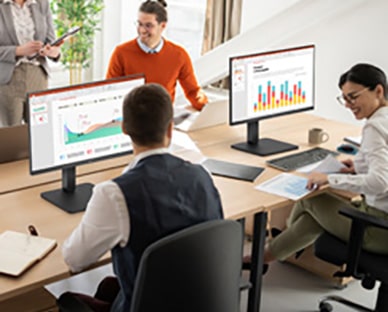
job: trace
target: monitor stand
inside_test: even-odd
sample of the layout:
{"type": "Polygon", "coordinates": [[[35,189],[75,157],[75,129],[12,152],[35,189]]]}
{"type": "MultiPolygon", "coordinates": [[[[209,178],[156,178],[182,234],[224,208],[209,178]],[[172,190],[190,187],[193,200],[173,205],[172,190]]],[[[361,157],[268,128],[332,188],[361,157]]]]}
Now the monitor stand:
{"type": "Polygon", "coordinates": [[[287,151],[298,149],[298,146],[293,144],[288,143],[268,138],[258,139],[258,131],[259,129],[258,124],[258,120],[253,122],[248,122],[247,129],[247,142],[243,142],[231,145],[231,147],[238,150],[261,156],[266,156],[275,154],[287,151]]]}
{"type": "Polygon", "coordinates": [[[79,212],[85,210],[88,202],[92,194],[93,184],[87,183],[75,185],[76,176],[75,178],[75,167],[68,168],[62,168],[62,188],[60,189],[45,192],[41,193],[41,197],[63,210],[69,213],[74,213],[79,212]]]}

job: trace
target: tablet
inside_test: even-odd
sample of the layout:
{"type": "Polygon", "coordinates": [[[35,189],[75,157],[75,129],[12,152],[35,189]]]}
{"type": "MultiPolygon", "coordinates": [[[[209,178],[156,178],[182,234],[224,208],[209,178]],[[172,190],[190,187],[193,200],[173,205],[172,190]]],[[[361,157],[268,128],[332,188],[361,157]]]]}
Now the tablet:
{"type": "Polygon", "coordinates": [[[69,37],[72,36],[78,32],[81,28],[80,26],[76,26],[76,27],[71,28],[64,34],[49,44],[52,46],[56,46],[60,44],[63,41],[69,37]]]}
{"type": "Polygon", "coordinates": [[[264,168],[234,163],[217,160],[208,158],[202,164],[205,168],[215,175],[231,178],[247,181],[253,182],[264,170],[264,168]]]}

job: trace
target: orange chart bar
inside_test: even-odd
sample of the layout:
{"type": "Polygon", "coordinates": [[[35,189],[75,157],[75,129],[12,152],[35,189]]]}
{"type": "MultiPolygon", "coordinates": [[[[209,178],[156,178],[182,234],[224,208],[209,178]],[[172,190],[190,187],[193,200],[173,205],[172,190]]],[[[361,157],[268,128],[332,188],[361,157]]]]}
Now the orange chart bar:
{"type": "Polygon", "coordinates": [[[303,88],[301,80],[294,84],[290,84],[289,81],[285,81],[284,83],[280,84],[280,93],[277,89],[276,86],[272,85],[271,81],[268,81],[266,86],[260,85],[258,87],[257,102],[254,102],[253,107],[255,112],[268,110],[283,107],[292,105],[296,105],[305,103],[306,99],[306,94],[303,88]]]}

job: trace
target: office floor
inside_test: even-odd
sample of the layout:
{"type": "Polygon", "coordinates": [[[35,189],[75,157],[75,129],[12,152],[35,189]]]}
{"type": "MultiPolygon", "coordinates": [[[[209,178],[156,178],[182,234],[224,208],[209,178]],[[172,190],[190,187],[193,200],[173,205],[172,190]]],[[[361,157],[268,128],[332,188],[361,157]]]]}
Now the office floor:
{"type": "MultiPolygon", "coordinates": [[[[270,265],[269,272],[264,276],[261,309],[262,312],[313,312],[318,311],[318,303],[319,299],[326,295],[340,295],[369,307],[373,307],[377,293],[377,285],[374,290],[370,291],[363,289],[358,281],[351,282],[345,289],[337,290],[327,281],[293,265],[286,263],[275,262],[270,265]]],[[[48,289],[56,295],[60,294],[66,290],[70,290],[88,293],[93,293],[95,289],[95,285],[105,276],[112,273],[111,266],[104,266],[93,271],[75,276],[67,280],[49,285],[48,289]]],[[[243,291],[241,299],[241,311],[246,311],[247,291],[243,291]]],[[[355,311],[334,303],[334,312],[346,312],[355,311]]]]}
{"type": "MultiPolygon", "coordinates": [[[[291,264],[287,263],[274,262],[270,265],[269,270],[264,277],[263,284],[261,311],[266,312],[313,312],[318,311],[318,305],[319,299],[327,295],[338,295],[357,302],[369,307],[373,307],[377,293],[377,286],[371,291],[363,289],[358,281],[352,281],[346,288],[341,290],[335,289],[331,283],[321,278],[291,264]]],[[[335,303],[333,303],[334,312],[349,312],[354,310],[335,303]]],[[[241,311],[246,311],[246,300],[247,292],[242,293],[241,307],[241,311]]]]}

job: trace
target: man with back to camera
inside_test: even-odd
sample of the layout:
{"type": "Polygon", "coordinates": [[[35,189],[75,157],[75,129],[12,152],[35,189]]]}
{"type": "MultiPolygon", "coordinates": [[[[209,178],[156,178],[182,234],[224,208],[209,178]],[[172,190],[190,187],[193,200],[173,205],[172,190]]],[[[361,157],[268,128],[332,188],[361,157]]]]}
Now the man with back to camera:
{"type": "Polygon", "coordinates": [[[123,105],[123,132],[132,138],[135,159],[119,177],[96,185],[81,222],[65,242],[62,249],[65,261],[73,272],[80,271],[98,260],[103,255],[111,249],[114,272],[119,282],[114,278],[108,277],[100,285],[94,298],[79,294],[74,294],[82,301],[92,307],[94,311],[129,311],[134,283],[141,255],[148,245],[165,236],[184,228],[204,221],[223,218],[223,214],[219,194],[206,170],[200,165],[192,164],[170,154],[168,150],[171,140],[173,128],[171,99],[166,90],[158,84],[147,84],[134,89],[125,97],[123,105]]]}
{"type": "Polygon", "coordinates": [[[167,24],[167,13],[166,9],[167,3],[163,0],[155,1],[147,0],[141,4],[138,14],[137,27],[138,37],[130,41],[124,43],[116,47],[111,57],[106,77],[110,78],[139,73],[144,73],[147,82],[153,82],[158,83],[165,87],[170,94],[172,102],[174,102],[176,85],[178,80],[182,88],[186,97],[194,108],[201,110],[208,100],[206,96],[198,85],[190,58],[186,51],[181,47],[162,37],[162,33],[167,24]]]}

